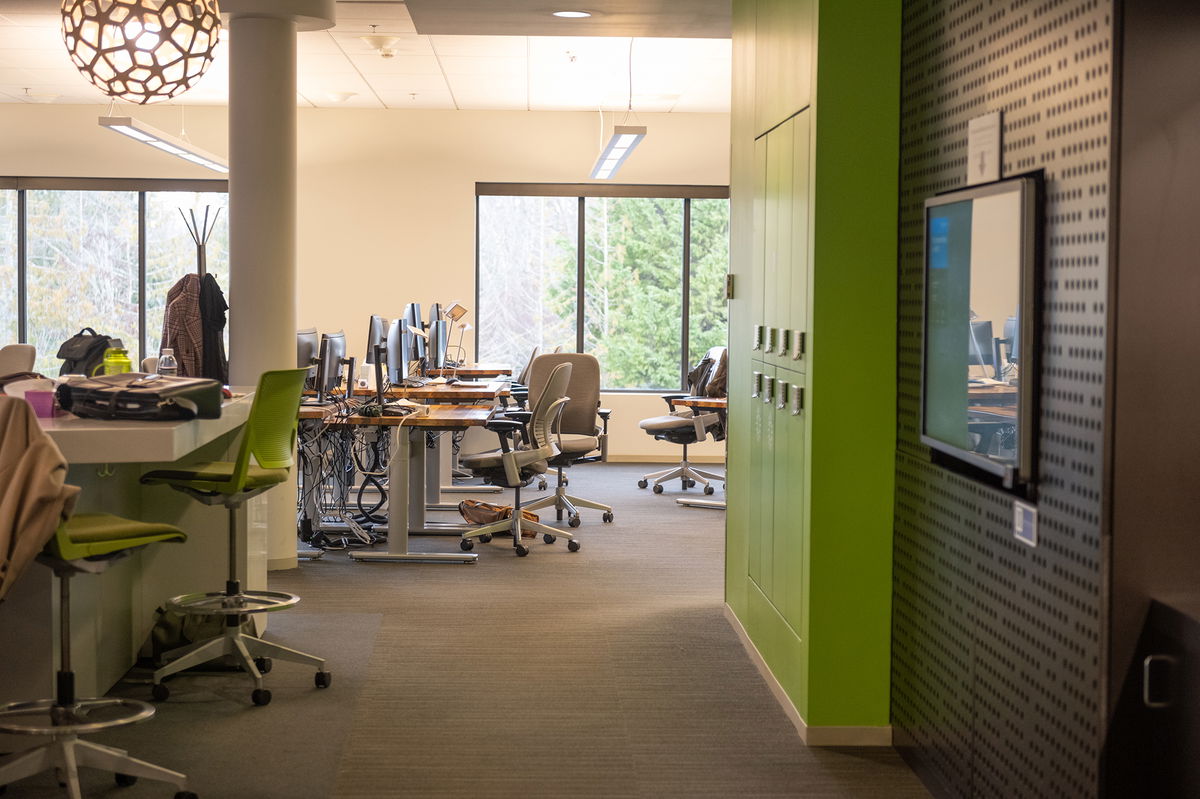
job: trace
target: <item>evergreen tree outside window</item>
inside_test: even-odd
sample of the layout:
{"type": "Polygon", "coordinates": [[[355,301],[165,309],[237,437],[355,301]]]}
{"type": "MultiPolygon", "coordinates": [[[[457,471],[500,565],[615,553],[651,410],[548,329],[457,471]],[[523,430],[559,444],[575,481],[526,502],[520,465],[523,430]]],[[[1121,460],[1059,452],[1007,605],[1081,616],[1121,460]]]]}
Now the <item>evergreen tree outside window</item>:
{"type": "Polygon", "coordinates": [[[590,184],[558,185],[480,184],[478,192],[477,320],[478,360],[523,366],[535,344],[547,353],[556,347],[595,354],[600,362],[604,389],[622,391],[677,391],[684,387],[686,371],[712,346],[725,344],[727,336],[726,277],[728,271],[729,201],[726,187],[595,187],[590,184]]]}

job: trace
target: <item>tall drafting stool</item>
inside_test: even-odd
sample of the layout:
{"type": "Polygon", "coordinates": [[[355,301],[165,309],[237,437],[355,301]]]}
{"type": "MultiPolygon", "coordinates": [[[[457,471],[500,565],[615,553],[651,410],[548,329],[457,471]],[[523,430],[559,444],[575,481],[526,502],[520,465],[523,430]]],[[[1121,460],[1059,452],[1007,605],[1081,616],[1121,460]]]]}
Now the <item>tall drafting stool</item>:
{"type": "Polygon", "coordinates": [[[260,379],[235,462],[203,462],[189,467],[153,471],[141,476],[142,484],[167,485],[209,505],[223,505],[228,508],[229,570],[225,591],[178,596],[168,601],[168,607],[181,613],[224,616],[224,635],[167,652],[168,663],[153,674],[153,697],[164,701],[171,693],[162,680],[175,673],[226,655],[233,656],[256,684],[251,696],[254,705],[268,705],[272,693],[263,687],[263,674],[271,669],[270,657],[316,666],[315,684],[319,688],[329,687],[333,675],[324,668],[325,660],[242,632],[241,626],[249,614],[276,611],[295,605],[300,597],[284,592],[243,590],[238,579],[236,510],[248,500],[285,481],[293,461],[299,405],[307,369],[266,371],[260,379]],[[249,463],[252,454],[257,465],[249,463]]]}
{"type": "Polygon", "coordinates": [[[526,519],[520,508],[520,487],[547,470],[547,460],[558,452],[553,440],[552,426],[567,400],[564,394],[570,378],[571,365],[563,362],[552,370],[531,411],[510,411],[507,418],[494,418],[484,426],[499,436],[502,449],[463,456],[459,462],[493,484],[509,486],[514,489],[513,511],[510,518],[464,532],[460,544],[462,551],[472,550],[476,538],[488,543],[495,534],[508,532],[512,534],[514,551],[519,556],[526,556],[530,551],[522,542],[522,530],[542,534],[545,544],[553,543],[558,536],[568,539],[568,549],[573,552],[580,548],[579,541],[571,533],[526,519]],[[517,434],[525,431],[525,443],[517,445],[517,434]]]}
{"type": "Polygon", "coordinates": [[[566,512],[570,528],[580,525],[579,507],[602,511],[603,522],[613,522],[612,507],[598,502],[569,495],[566,490],[567,482],[562,470],[601,447],[601,427],[597,423],[600,399],[600,366],[595,356],[584,353],[553,353],[536,358],[530,371],[530,401],[537,403],[538,396],[535,392],[552,369],[563,363],[571,363],[570,379],[566,390],[568,401],[556,420],[554,441],[559,452],[548,460],[548,465],[557,469],[556,489],[554,494],[524,505],[522,509],[531,510],[554,507],[558,521],[566,512]]]}
{"type": "MultiPolygon", "coordinates": [[[[679,478],[685,490],[701,482],[704,486],[703,492],[709,496],[716,490],[709,481],[723,481],[725,476],[690,466],[687,457],[687,446],[705,440],[711,433],[716,441],[724,438],[724,419],[721,413],[695,413],[689,408],[675,408],[673,401],[689,395],[671,394],[663,397],[670,409],[670,414],[643,420],[639,426],[656,439],[683,445],[683,455],[679,466],[645,475],[638,483],[639,488],[645,488],[653,481],[653,493],[663,493],[663,482],[679,478]]],[[[698,367],[689,375],[690,396],[712,396],[709,388],[715,377],[726,369],[727,347],[711,347],[698,367]]]]}
{"type": "Polygon", "coordinates": [[[171,525],[138,522],[106,514],[77,514],[60,526],[38,560],[54,569],[60,585],[60,669],[57,674],[55,698],[0,706],[0,733],[49,736],[50,742],[0,759],[0,793],[5,785],[52,768],[71,799],[81,799],[78,767],[90,767],[113,772],[117,786],[131,786],[140,777],[172,783],[179,789],[174,799],[196,799],[196,794],[187,790],[186,775],[129,756],[126,751],[82,740],[78,736],[149,720],[155,713],[153,706],[137,700],[118,698],[76,698],[70,648],[70,580],[75,573],[101,573],[112,563],[136,549],[157,542],[183,542],[186,534],[171,525]]]}

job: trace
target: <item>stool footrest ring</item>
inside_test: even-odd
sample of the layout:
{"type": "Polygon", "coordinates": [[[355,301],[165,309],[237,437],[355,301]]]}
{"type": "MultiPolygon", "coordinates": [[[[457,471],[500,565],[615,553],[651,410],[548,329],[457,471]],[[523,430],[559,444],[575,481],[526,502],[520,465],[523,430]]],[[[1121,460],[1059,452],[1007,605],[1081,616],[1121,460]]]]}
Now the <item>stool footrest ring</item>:
{"type": "Polygon", "coordinates": [[[148,703],[131,699],[102,697],[77,700],[75,704],[64,707],[55,705],[55,700],[49,699],[11,703],[0,706],[0,733],[46,736],[86,734],[145,721],[154,715],[155,709],[148,703]]]}
{"type": "Polygon", "coordinates": [[[223,615],[236,615],[277,611],[296,605],[300,601],[300,597],[291,593],[272,591],[243,591],[231,596],[221,592],[197,593],[178,596],[168,600],[167,607],[175,611],[186,614],[223,615]]]}

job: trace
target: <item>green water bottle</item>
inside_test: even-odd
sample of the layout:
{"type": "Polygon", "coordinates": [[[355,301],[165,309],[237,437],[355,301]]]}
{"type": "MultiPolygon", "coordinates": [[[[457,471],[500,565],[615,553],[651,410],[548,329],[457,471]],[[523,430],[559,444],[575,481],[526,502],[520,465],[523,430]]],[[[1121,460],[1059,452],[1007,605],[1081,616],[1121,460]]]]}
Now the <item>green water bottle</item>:
{"type": "Polygon", "coordinates": [[[112,347],[105,350],[103,362],[103,373],[107,375],[126,373],[132,371],[132,363],[129,357],[126,349],[118,347],[112,347]]]}

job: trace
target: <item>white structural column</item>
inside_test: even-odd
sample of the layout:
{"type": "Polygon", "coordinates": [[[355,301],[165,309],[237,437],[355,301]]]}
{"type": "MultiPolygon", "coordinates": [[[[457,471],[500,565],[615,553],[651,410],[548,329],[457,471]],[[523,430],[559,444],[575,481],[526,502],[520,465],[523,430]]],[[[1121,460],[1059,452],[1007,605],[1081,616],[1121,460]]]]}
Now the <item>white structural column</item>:
{"type": "MultiPolygon", "coordinates": [[[[295,367],[296,295],[297,122],[296,99],[296,32],[326,29],[334,25],[334,0],[224,0],[221,4],[229,31],[229,100],[230,384],[251,387],[265,370],[295,367]]],[[[279,487],[251,505],[247,523],[267,525],[268,565],[279,568],[295,565],[295,469],[290,487],[279,487]]]]}

